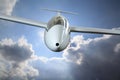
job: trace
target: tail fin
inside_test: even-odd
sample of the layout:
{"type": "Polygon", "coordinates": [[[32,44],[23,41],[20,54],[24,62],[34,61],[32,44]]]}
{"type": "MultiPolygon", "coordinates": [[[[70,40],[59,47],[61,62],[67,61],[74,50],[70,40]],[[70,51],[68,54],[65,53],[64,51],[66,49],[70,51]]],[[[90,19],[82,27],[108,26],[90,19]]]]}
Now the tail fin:
{"type": "Polygon", "coordinates": [[[43,8],[42,10],[50,11],[53,12],[57,12],[58,14],[63,13],[67,14],[78,15],[78,13],[66,11],[59,10],[51,9],[43,8]]]}

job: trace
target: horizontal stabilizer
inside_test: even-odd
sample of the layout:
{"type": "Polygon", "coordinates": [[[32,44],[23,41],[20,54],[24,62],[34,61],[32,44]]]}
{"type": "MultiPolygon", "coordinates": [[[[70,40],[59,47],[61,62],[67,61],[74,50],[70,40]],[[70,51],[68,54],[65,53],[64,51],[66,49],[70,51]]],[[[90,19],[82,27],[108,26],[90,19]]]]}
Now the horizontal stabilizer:
{"type": "Polygon", "coordinates": [[[64,11],[60,10],[52,9],[43,8],[42,10],[51,11],[52,12],[63,13],[68,14],[77,15],[79,14],[74,12],[64,11]]]}

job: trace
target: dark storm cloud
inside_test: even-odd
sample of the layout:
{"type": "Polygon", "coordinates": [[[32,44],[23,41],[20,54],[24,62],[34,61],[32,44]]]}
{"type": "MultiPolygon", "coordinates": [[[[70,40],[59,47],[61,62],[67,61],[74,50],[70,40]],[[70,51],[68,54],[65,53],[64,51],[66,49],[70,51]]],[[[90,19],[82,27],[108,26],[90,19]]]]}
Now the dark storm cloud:
{"type": "Polygon", "coordinates": [[[105,36],[93,39],[84,40],[84,38],[80,38],[80,36],[74,37],[73,41],[72,43],[76,44],[76,42],[78,43],[76,47],[75,46],[67,49],[64,53],[64,57],[70,61],[74,62],[76,63],[72,63],[71,67],[71,71],[73,75],[75,80],[106,80],[119,80],[120,78],[119,76],[120,72],[120,41],[120,36],[105,36]],[[81,39],[82,42],[77,42],[78,38],[81,39]],[[68,58],[71,57],[73,57],[77,59],[68,58]],[[75,57],[78,55],[82,57],[75,57]],[[78,65],[74,64],[77,63],[78,65]]]}

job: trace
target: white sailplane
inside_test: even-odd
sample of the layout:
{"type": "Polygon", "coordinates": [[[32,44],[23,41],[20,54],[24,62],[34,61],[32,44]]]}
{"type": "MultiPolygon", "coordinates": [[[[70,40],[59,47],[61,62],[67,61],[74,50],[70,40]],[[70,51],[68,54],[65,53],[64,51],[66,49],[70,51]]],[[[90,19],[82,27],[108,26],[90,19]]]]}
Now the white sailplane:
{"type": "Polygon", "coordinates": [[[70,33],[73,32],[91,33],[104,34],[119,35],[120,35],[120,30],[107,29],[95,28],[78,27],[76,26],[70,26],[67,19],[63,16],[62,17],[61,13],[73,14],[77,14],[76,13],[65,11],[57,10],[43,9],[45,10],[55,12],[57,12],[57,15],[53,17],[52,18],[48,23],[43,23],[39,21],[34,21],[29,19],[19,18],[21,17],[10,16],[2,14],[0,14],[0,19],[3,20],[14,22],[33,26],[37,27],[46,29],[45,30],[44,37],[44,39],[45,43],[48,48],[53,51],[58,52],[64,50],[68,45],[70,41],[70,33]]]}

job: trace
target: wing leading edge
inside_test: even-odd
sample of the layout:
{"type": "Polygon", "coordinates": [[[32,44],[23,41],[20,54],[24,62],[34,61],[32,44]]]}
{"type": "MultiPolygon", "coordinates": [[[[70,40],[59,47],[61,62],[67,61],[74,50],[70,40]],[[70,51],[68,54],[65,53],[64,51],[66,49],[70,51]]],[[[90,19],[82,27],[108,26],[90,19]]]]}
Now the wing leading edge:
{"type": "Polygon", "coordinates": [[[47,29],[47,24],[42,22],[32,20],[18,17],[6,15],[0,14],[0,19],[13,22],[20,23],[33,26],[47,29]]]}
{"type": "Polygon", "coordinates": [[[103,34],[107,34],[116,35],[120,35],[120,30],[112,29],[105,29],[97,28],[93,28],[79,27],[70,27],[70,32],[79,32],[86,33],[90,33],[103,34]]]}

